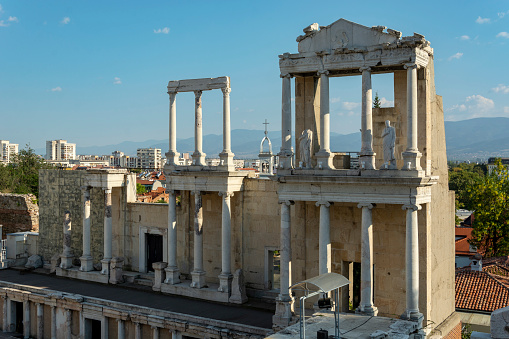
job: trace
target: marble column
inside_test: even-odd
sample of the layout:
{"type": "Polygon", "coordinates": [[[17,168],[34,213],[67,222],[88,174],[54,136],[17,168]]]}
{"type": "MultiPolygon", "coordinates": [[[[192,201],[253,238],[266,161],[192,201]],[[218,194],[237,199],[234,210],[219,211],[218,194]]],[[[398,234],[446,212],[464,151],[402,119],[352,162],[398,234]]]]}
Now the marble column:
{"type": "Polygon", "coordinates": [[[159,339],[160,335],[159,337],[159,328],[156,326],[151,326],[153,334],[152,339],[159,339]]]}
{"type": "Polygon", "coordinates": [[[125,329],[124,320],[120,319],[116,319],[117,323],[117,325],[118,339],[125,339],[125,329]]]}
{"type": "Polygon", "coordinates": [[[330,111],[329,88],[329,70],[318,71],[318,76],[320,76],[320,148],[319,152],[315,154],[317,161],[318,167],[324,169],[333,169],[333,156],[330,150],[330,111]]]}
{"type": "Polygon", "coordinates": [[[194,192],[195,199],[194,222],[194,268],[191,273],[192,279],[191,287],[196,288],[200,288],[205,287],[205,272],[203,268],[203,218],[202,197],[202,193],[197,191],[198,192],[194,192]]]}
{"type": "Polygon", "coordinates": [[[165,268],[166,276],[165,283],[171,284],[175,284],[180,283],[180,273],[177,264],[177,234],[176,211],[176,194],[174,190],[167,190],[169,195],[168,212],[168,265],[166,269],[165,268]]]}
{"type": "Polygon", "coordinates": [[[368,203],[360,203],[357,208],[362,208],[362,218],[361,241],[361,297],[358,311],[367,314],[376,316],[378,312],[377,308],[373,304],[373,241],[372,211],[373,205],[368,203]]]}
{"type": "Polygon", "coordinates": [[[56,306],[51,306],[51,339],[56,339],[57,335],[56,326],[56,306]]]}
{"type": "Polygon", "coordinates": [[[371,71],[371,67],[361,67],[360,70],[362,73],[362,108],[361,121],[362,143],[360,155],[360,166],[364,169],[375,169],[375,154],[373,151],[373,137],[372,114],[372,94],[371,71]]]}
{"type": "Polygon", "coordinates": [[[37,339],[43,339],[44,335],[44,304],[38,303],[36,303],[37,311],[37,339]]]}
{"type": "Polygon", "coordinates": [[[64,269],[68,269],[72,267],[72,261],[74,257],[71,246],[71,230],[72,226],[71,221],[70,211],[64,211],[63,234],[63,252],[61,256],[61,261],[60,268],[64,269]]]}
{"type": "Polygon", "coordinates": [[[223,151],[219,155],[221,161],[221,165],[224,166],[228,170],[235,170],[233,159],[234,155],[231,150],[231,138],[230,115],[230,96],[231,88],[222,88],[223,96],[223,151]]]}
{"type": "Polygon", "coordinates": [[[142,339],[141,334],[141,324],[138,322],[133,323],[135,324],[135,339],[142,339]]]}
{"type": "Polygon", "coordinates": [[[282,82],[282,143],[281,150],[279,154],[279,165],[280,169],[291,169],[293,166],[293,159],[292,136],[292,119],[291,86],[291,74],[281,74],[282,82]]]}
{"type": "Polygon", "coordinates": [[[8,303],[10,303],[10,302],[9,298],[5,295],[2,296],[3,302],[3,315],[2,320],[3,328],[3,332],[9,332],[9,321],[8,316],[9,312],[8,303]]]}
{"type": "Polygon", "coordinates": [[[170,330],[171,339],[182,339],[182,333],[180,331],[176,330],[170,330]]]}
{"type": "Polygon", "coordinates": [[[293,299],[290,294],[289,288],[291,285],[291,218],[290,207],[294,202],[286,200],[280,202],[281,208],[281,223],[280,246],[280,293],[276,300],[276,312],[273,318],[274,325],[281,327],[287,327],[292,318],[292,306],[293,299]]]}
{"type": "Polygon", "coordinates": [[[418,211],[422,206],[415,204],[402,205],[403,210],[406,210],[406,291],[406,310],[403,318],[412,320],[421,321],[423,316],[419,311],[419,252],[418,229],[418,211]]]}
{"type": "Polygon", "coordinates": [[[206,166],[205,158],[206,154],[203,152],[202,145],[203,141],[202,128],[202,90],[194,91],[195,95],[195,150],[192,156],[193,160],[193,164],[199,166],[206,166]]]}
{"type": "Polygon", "coordinates": [[[168,165],[179,165],[179,153],[177,152],[176,141],[176,98],[177,92],[168,91],[169,97],[170,106],[169,111],[169,150],[166,154],[167,160],[168,165]]]}
{"type": "Polygon", "coordinates": [[[405,151],[402,155],[403,156],[404,164],[403,169],[408,170],[421,170],[420,162],[421,154],[418,150],[418,128],[417,124],[418,118],[417,99],[418,101],[417,92],[417,71],[418,65],[414,63],[409,63],[404,65],[407,70],[407,147],[405,151]]]}
{"type": "Polygon", "coordinates": [[[90,191],[91,187],[87,186],[82,186],[83,200],[83,254],[80,258],[81,264],[80,270],[87,272],[93,270],[93,259],[91,255],[91,226],[90,209],[91,205],[90,196],[90,191]]]}
{"type": "Polygon", "coordinates": [[[320,207],[319,232],[319,275],[331,272],[331,251],[330,228],[330,203],[326,201],[320,201],[315,204],[320,207]]]}
{"type": "Polygon", "coordinates": [[[30,302],[29,300],[25,300],[23,304],[24,308],[23,323],[23,330],[24,338],[26,339],[30,338],[30,320],[31,322],[30,315],[30,302]]]}
{"type": "Polygon", "coordinates": [[[70,309],[66,309],[65,312],[65,325],[66,333],[65,338],[68,339],[72,339],[72,312],[70,309]]]}
{"type": "Polygon", "coordinates": [[[112,255],[112,193],[112,189],[104,189],[104,256],[101,261],[102,265],[102,270],[100,274],[109,275],[109,265],[111,261],[112,255]]]}
{"type": "Polygon", "coordinates": [[[233,194],[232,192],[220,192],[219,195],[222,196],[222,226],[221,230],[222,238],[222,270],[219,276],[220,285],[217,291],[230,293],[231,287],[232,278],[231,269],[231,206],[230,201],[233,194]]]}

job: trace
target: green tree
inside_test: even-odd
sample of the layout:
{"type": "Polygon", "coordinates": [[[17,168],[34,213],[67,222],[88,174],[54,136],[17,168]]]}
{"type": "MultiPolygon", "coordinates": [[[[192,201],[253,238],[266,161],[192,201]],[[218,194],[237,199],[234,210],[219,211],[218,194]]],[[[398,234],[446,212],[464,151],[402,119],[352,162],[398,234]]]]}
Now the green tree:
{"type": "Polygon", "coordinates": [[[381,100],[379,99],[378,92],[376,92],[375,97],[373,101],[373,108],[381,108],[381,100]]]}
{"type": "Polygon", "coordinates": [[[466,208],[469,202],[469,196],[468,189],[470,189],[474,186],[480,181],[484,178],[484,174],[477,171],[473,171],[473,166],[457,166],[459,167],[454,167],[449,170],[449,189],[455,191],[456,195],[456,208],[466,208]]]}
{"type": "Polygon", "coordinates": [[[502,164],[500,158],[495,161],[496,167],[491,174],[485,176],[471,187],[467,189],[467,208],[474,210],[474,220],[471,243],[483,252],[486,257],[499,256],[505,256],[509,254],[509,174],[507,169],[502,164]]]}
{"type": "Polygon", "coordinates": [[[137,182],[136,187],[137,194],[141,194],[146,193],[146,189],[145,186],[142,185],[138,183],[137,182]]]}

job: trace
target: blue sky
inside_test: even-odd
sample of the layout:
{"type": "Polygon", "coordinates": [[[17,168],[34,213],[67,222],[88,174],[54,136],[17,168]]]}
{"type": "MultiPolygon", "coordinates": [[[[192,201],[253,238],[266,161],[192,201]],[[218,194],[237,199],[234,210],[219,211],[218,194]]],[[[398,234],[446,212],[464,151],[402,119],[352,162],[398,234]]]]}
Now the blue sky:
{"type": "MultiPolygon", "coordinates": [[[[23,146],[29,142],[33,148],[43,148],[45,140],[63,138],[82,146],[113,144],[128,140],[166,139],[168,134],[168,96],[165,89],[169,80],[224,76],[231,76],[231,114],[232,128],[262,129],[264,119],[270,120],[269,130],[280,130],[281,92],[278,64],[278,54],[297,51],[296,37],[312,22],[327,26],[341,17],[366,26],[383,25],[409,35],[417,32],[426,36],[435,52],[435,76],[437,93],[443,96],[446,120],[460,120],[484,116],[509,116],[509,1],[430,1],[417,3],[376,1],[144,1],[48,1],[0,0],[0,137],[23,146]]],[[[331,131],[339,133],[351,133],[360,129],[361,77],[331,79],[331,131]]],[[[204,134],[221,134],[222,95],[220,91],[210,91],[203,94],[204,134]]],[[[192,93],[177,95],[178,138],[193,136],[194,105],[192,93]]],[[[375,75],[372,86],[389,106],[392,100],[392,75],[375,75]]]]}

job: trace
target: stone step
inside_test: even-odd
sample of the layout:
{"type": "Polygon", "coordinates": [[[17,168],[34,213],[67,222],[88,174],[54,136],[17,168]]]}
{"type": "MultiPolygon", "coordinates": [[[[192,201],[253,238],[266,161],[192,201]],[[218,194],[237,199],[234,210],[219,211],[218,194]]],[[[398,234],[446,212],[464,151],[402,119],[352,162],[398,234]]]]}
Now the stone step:
{"type": "Polygon", "coordinates": [[[142,278],[135,278],[134,280],[134,284],[145,286],[153,286],[153,281],[152,279],[142,278]]]}
{"type": "Polygon", "coordinates": [[[133,272],[125,271],[123,273],[124,281],[128,283],[134,283],[135,279],[139,278],[140,276],[141,275],[137,272],[133,272]]]}

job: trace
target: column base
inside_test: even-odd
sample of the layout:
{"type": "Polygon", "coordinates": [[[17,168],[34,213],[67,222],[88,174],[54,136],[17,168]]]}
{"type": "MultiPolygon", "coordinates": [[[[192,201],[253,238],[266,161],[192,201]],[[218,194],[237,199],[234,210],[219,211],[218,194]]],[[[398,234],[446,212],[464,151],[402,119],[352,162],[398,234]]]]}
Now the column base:
{"type": "Polygon", "coordinates": [[[180,272],[178,268],[176,267],[167,267],[165,270],[166,274],[166,278],[164,281],[164,283],[168,284],[172,284],[172,285],[180,283],[180,272]]]}
{"type": "Polygon", "coordinates": [[[359,306],[355,311],[356,314],[363,314],[371,316],[377,316],[378,312],[378,308],[373,305],[371,306],[363,306],[359,305],[359,306]]]}
{"type": "Polygon", "coordinates": [[[317,163],[316,169],[336,169],[333,165],[333,159],[334,155],[329,151],[320,151],[316,153],[315,152],[315,156],[317,163]]]}
{"type": "Polygon", "coordinates": [[[74,256],[70,255],[63,255],[63,254],[60,256],[61,260],[60,268],[64,269],[68,269],[72,268],[72,261],[74,258],[74,256]]]}
{"type": "Polygon", "coordinates": [[[230,151],[226,152],[221,152],[219,155],[220,160],[220,164],[219,166],[222,170],[231,171],[235,171],[235,165],[233,159],[234,155],[235,154],[230,151]]]}
{"type": "Polygon", "coordinates": [[[280,151],[282,152],[278,153],[279,159],[279,164],[278,169],[287,170],[289,170],[293,168],[293,157],[294,155],[293,150],[282,150],[280,151]]]}
{"type": "Polygon", "coordinates": [[[233,278],[233,275],[229,274],[221,274],[217,277],[219,277],[219,281],[220,287],[219,285],[218,291],[221,292],[230,293],[231,291],[232,282],[233,278]]]}
{"type": "Polygon", "coordinates": [[[378,169],[383,170],[397,170],[397,167],[396,160],[393,160],[389,162],[384,162],[380,168],[378,169]]]}
{"type": "Polygon", "coordinates": [[[93,258],[90,256],[82,256],[81,258],[80,256],[81,266],[79,270],[84,272],[88,272],[93,270],[93,258]]]}
{"type": "Polygon", "coordinates": [[[402,170],[422,170],[422,168],[420,164],[420,159],[422,155],[419,151],[406,151],[402,153],[404,164],[402,170]]]}
{"type": "Polygon", "coordinates": [[[170,151],[165,153],[167,160],[167,164],[175,166],[176,164],[178,167],[179,163],[179,159],[180,153],[170,151]]]}
{"type": "Polygon", "coordinates": [[[407,311],[403,313],[400,318],[403,320],[414,321],[418,323],[419,325],[418,329],[422,329],[422,324],[424,317],[422,313],[413,311],[407,311]]]}
{"type": "Polygon", "coordinates": [[[102,259],[101,262],[102,267],[101,274],[110,276],[109,275],[109,268],[111,260],[112,259],[102,259]]]}
{"type": "Polygon", "coordinates": [[[195,152],[192,154],[193,164],[193,165],[198,166],[206,166],[206,162],[205,160],[206,154],[203,152],[195,152]]]}
{"type": "Polygon", "coordinates": [[[293,299],[288,296],[283,297],[279,296],[276,300],[276,310],[275,314],[272,318],[273,328],[275,330],[279,330],[283,329],[287,327],[291,324],[292,320],[292,309],[293,299]]]}
{"type": "Polygon", "coordinates": [[[206,287],[205,278],[205,273],[204,271],[196,272],[192,271],[194,272],[191,272],[192,280],[190,287],[195,288],[201,288],[206,287]]]}
{"type": "Polygon", "coordinates": [[[361,169],[371,170],[376,169],[375,166],[375,159],[376,153],[369,151],[362,152],[362,150],[359,156],[359,165],[361,169]]]}

